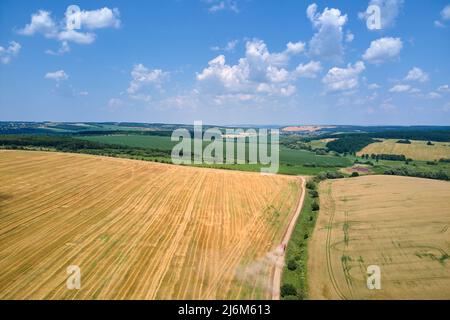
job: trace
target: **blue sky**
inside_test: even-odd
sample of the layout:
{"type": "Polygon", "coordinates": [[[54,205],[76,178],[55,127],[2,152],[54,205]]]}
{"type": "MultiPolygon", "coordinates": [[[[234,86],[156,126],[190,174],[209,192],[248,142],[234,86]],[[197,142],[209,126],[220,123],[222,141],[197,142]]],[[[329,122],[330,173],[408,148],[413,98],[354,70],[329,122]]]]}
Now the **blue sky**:
{"type": "Polygon", "coordinates": [[[37,121],[118,121],[191,123],[195,120],[217,124],[350,124],[372,125],[399,124],[450,125],[450,1],[381,0],[303,1],[235,0],[71,1],[1,1],[0,5],[0,120],[37,121]],[[80,29],[71,30],[66,27],[65,14],[69,4],[80,7],[80,29]],[[377,5],[381,10],[380,30],[371,30],[366,25],[368,5],[377,5]]]}

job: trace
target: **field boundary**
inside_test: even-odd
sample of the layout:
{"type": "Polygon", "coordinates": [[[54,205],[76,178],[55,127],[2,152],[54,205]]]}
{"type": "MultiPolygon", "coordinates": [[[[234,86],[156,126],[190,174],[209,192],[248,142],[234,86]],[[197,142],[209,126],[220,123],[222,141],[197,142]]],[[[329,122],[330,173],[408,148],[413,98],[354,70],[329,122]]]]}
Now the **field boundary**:
{"type": "Polygon", "coordinates": [[[302,193],[300,197],[294,214],[282,239],[282,244],[283,248],[282,253],[278,258],[276,262],[275,267],[273,278],[272,300],[280,300],[280,292],[281,282],[284,265],[285,265],[286,251],[287,246],[302,210],[304,202],[306,191],[306,181],[304,177],[299,177],[302,182],[301,189],[302,193]]]}

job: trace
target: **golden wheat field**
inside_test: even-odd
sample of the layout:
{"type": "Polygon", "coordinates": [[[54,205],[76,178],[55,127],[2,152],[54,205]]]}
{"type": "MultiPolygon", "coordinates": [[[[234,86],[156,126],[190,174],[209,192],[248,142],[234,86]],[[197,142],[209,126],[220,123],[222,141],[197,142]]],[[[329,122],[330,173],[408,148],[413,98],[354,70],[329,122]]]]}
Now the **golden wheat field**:
{"type": "Polygon", "coordinates": [[[405,177],[387,176],[365,176],[357,178],[326,181],[320,184],[320,212],[316,227],[310,244],[308,266],[310,295],[311,299],[450,299],[450,200],[450,182],[405,177]],[[381,270],[381,290],[367,290],[367,268],[371,265],[378,265],[381,270]]]}
{"type": "Polygon", "coordinates": [[[424,160],[428,161],[439,160],[443,158],[450,159],[450,143],[446,142],[433,142],[432,146],[427,145],[427,141],[419,141],[411,140],[411,144],[395,143],[399,140],[388,139],[383,141],[370,144],[357,153],[358,157],[364,154],[390,154],[405,155],[406,158],[410,158],[416,160],[424,160]]]}
{"type": "Polygon", "coordinates": [[[295,177],[277,176],[265,176],[255,173],[195,168],[96,156],[56,153],[17,151],[0,151],[0,299],[243,299],[271,298],[273,265],[270,252],[279,245],[302,191],[299,180],[295,177]],[[68,290],[66,286],[68,265],[78,265],[81,270],[81,290],[68,290]]]}

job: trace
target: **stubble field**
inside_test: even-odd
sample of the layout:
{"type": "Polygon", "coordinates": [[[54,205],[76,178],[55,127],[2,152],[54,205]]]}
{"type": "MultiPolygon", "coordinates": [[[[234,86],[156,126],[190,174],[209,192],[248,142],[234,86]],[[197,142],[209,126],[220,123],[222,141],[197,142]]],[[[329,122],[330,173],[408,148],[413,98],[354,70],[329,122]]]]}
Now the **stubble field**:
{"type": "Polygon", "coordinates": [[[274,266],[274,252],[282,238],[302,191],[299,178],[283,176],[265,176],[255,173],[195,168],[75,154],[16,151],[0,151],[0,299],[254,299],[271,297],[274,266]],[[81,290],[68,290],[66,286],[68,265],[78,265],[81,270],[81,290]]]}
{"type": "Polygon", "coordinates": [[[310,298],[315,299],[450,299],[450,186],[450,182],[395,176],[364,176],[364,177],[326,181],[320,184],[320,213],[309,248],[310,253],[308,262],[310,298]],[[367,290],[367,268],[370,264],[381,267],[381,290],[367,290]]]}
{"type": "Polygon", "coordinates": [[[450,159],[450,143],[446,142],[432,142],[434,145],[427,145],[427,141],[419,141],[411,140],[411,144],[407,144],[397,143],[398,139],[388,139],[381,142],[372,143],[357,153],[358,157],[364,154],[390,154],[405,155],[406,158],[410,158],[414,160],[423,160],[430,161],[443,159],[450,159]]]}

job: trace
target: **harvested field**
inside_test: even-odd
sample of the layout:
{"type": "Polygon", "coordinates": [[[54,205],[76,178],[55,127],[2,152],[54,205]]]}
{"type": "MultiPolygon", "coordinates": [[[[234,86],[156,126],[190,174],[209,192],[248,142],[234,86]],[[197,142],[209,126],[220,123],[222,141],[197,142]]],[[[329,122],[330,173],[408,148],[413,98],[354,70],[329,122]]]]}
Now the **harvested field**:
{"type": "Polygon", "coordinates": [[[279,244],[293,214],[302,190],[300,181],[297,177],[279,176],[265,176],[255,173],[196,168],[76,154],[17,151],[0,151],[0,269],[0,299],[247,299],[271,298],[275,257],[273,253],[279,244]],[[68,290],[66,286],[68,265],[78,265],[81,269],[81,290],[68,290]]]}
{"type": "Polygon", "coordinates": [[[450,182],[405,177],[383,176],[366,176],[357,178],[326,181],[320,184],[320,213],[309,248],[308,281],[311,299],[450,299],[450,230],[450,182]],[[378,265],[381,269],[381,290],[367,290],[367,268],[371,265],[378,265]]]}
{"type": "Polygon", "coordinates": [[[367,146],[356,154],[360,156],[363,154],[390,154],[405,155],[406,158],[410,158],[416,160],[424,160],[429,161],[438,160],[442,158],[450,159],[450,142],[433,142],[432,146],[427,145],[427,141],[417,141],[411,140],[411,144],[407,144],[397,143],[398,139],[389,139],[382,142],[373,143],[367,146]]]}

